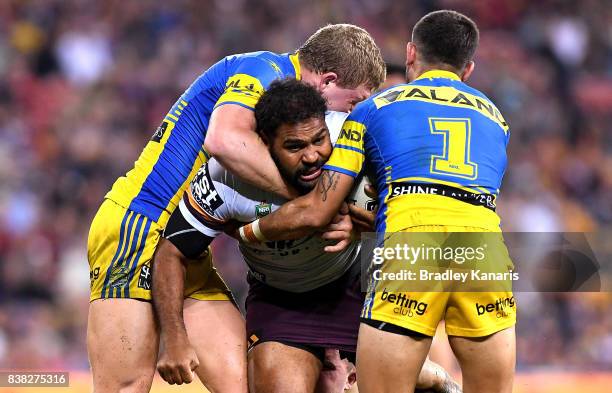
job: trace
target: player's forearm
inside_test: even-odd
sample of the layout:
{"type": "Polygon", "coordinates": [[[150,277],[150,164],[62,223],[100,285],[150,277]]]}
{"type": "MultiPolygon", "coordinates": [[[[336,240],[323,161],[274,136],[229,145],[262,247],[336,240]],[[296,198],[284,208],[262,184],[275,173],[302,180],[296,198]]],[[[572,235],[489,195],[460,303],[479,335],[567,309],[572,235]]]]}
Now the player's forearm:
{"type": "Polygon", "coordinates": [[[297,196],[294,190],[287,185],[281,176],[268,150],[255,131],[256,127],[255,117],[252,110],[237,105],[229,104],[218,107],[213,111],[204,144],[206,151],[214,157],[227,169],[245,181],[263,190],[268,191],[289,199],[297,196]]]}
{"type": "Polygon", "coordinates": [[[267,148],[255,133],[248,133],[238,138],[231,136],[222,142],[213,155],[223,167],[239,177],[246,182],[251,184],[260,189],[272,192],[285,198],[290,199],[296,196],[295,191],[288,186],[283,179],[280,174],[277,167],[271,157],[267,148]]]}
{"type": "Polygon", "coordinates": [[[152,295],[155,312],[159,320],[162,340],[169,338],[172,339],[184,335],[186,336],[186,331],[183,319],[183,294],[186,268],[185,266],[186,260],[174,246],[168,241],[162,240],[157,252],[153,265],[153,272],[152,295]]]}
{"type": "Polygon", "coordinates": [[[266,240],[281,240],[296,239],[307,236],[326,226],[333,217],[333,214],[329,215],[322,209],[316,207],[310,194],[305,196],[295,199],[285,204],[272,214],[264,217],[259,220],[259,227],[263,235],[266,240]]]}

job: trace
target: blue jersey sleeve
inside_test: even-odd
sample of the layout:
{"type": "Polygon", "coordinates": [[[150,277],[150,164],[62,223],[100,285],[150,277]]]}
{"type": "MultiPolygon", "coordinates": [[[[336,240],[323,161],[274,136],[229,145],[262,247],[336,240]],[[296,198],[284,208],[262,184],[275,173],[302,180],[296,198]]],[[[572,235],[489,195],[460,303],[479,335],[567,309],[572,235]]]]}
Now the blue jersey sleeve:
{"type": "Polygon", "coordinates": [[[281,70],[273,62],[263,58],[255,57],[248,57],[240,60],[240,62],[228,78],[225,85],[225,90],[215,104],[215,108],[225,104],[236,104],[250,109],[254,109],[255,105],[267,87],[275,80],[283,77],[281,70]]]}

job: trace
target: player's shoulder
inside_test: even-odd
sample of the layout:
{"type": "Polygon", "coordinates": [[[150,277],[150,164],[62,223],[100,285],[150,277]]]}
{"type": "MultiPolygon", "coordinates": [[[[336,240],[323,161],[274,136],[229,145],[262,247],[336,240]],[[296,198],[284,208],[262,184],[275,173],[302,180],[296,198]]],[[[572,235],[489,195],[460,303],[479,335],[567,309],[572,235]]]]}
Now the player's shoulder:
{"type": "Polygon", "coordinates": [[[461,90],[472,95],[473,96],[480,98],[495,106],[494,102],[484,93],[481,91],[469,85],[464,82],[460,82],[461,90]]]}
{"type": "Polygon", "coordinates": [[[376,93],[371,96],[365,100],[357,104],[346,120],[348,122],[355,122],[364,124],[368,122],[369,119],[372,115],[378,108],[377,99],[380,95],[385,93],[388,89],[384,90],[376,93]]]}
{"type": "Polygon", "coordinates": [[[278,79],[289,76],[295,76],[294,68],[291,62],[289,54],[280,54],[268,51],[253,52],[231,55],[226,57],[225,60],[230,70],[242,73],[247,73],[251,75],[263,74],[271,76],[278,79]]]}
{"type": "Polygon", "coordinates": [[[349,113],[345,112],[333,111],[327,111],[325,116],[325,120],[327,127],[329,131],[330,137],[333,145],[338,138],[343,125],[349,113]]]}

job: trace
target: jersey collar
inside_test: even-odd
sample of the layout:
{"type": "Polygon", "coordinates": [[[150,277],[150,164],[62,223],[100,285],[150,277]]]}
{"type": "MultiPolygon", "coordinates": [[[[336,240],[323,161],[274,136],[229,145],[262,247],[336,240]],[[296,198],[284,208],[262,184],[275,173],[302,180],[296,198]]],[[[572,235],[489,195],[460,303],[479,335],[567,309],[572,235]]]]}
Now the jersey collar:
{"type": "Polygon", "coordinates": [[[295,77],[297,80],[301,80],[301,69],[299,61],[298,52],[292,53],[294,54],[289,55],[289,59],[291,62],[294,68],[295,72],[295,77]]]}
{"type": "Polygon", "coordinates": [[[460,79],[458,75],[452,72],[444,70],[431,70],[425,72],[415,79],[416,80],[424,79],[429,78],[431,79],[436,78],[446,78],[448,79],[460,81],[460,79]]]}

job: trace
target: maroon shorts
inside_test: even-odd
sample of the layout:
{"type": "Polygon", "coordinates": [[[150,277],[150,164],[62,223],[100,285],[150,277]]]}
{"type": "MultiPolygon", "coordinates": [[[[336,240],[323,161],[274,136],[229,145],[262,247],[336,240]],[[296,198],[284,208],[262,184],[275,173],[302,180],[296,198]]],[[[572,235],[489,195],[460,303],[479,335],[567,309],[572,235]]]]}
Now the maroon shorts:
{"type": "Polygon", "coordinates": [[[246,324],[249,347],[268,341],[275,341],[302,348],[332,348],[354,353],[356,348],[361,309],[363,305],[364,295],[360,289],[360,265],[357,261],[340,279],[308,292],[300,293],[288,292],[274,288],[260,282],[249,274],[248,281],[250,287],[246,302],[246,324]]]}

